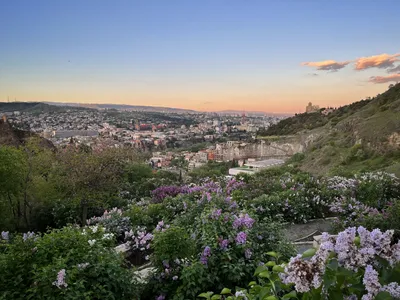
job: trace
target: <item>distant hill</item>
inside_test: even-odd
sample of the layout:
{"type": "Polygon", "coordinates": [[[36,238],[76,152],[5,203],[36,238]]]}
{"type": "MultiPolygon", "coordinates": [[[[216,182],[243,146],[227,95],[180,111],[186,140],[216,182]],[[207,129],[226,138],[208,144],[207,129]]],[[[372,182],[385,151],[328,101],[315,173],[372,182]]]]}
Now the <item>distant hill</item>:
{"type": "MultiPolygon", "coordinates": [[[[11,112],[17,111],[22,112],[38,113],[47,112],[60,112],[65,111],[69,108],[68,107],[52,105],[40,102],[0,102],[0,113],[11,112]]],[[[75,109],[89,109],[87,108],[82,108],[78,107],[75,109]]]]}
{"type": "Polygon", "coordinates": [[[147,106],[128,105],[118,104],[93,104],[71,103],[49,102],[45,102],[52,105],[61,106],[85,107],[89,108],[102,109],[106,109],[127,110],[134,111],[157,112],[163,112],[184,113],[198,113],[197,111],[193,110],[184,109],[167,107],[147,106]]]}
{"type": "Polygon", "coordinates": [[[281,121],[260,134],[268,136],[300,135],[307,136],[308,140],[312,141],[304,155],[296,155],[291,162],[306,170],[320,174],[333,173],[381,170],[391,171],[400,176],[400,83],[390,87],[387,91],[373,98],[363,100],[344,106],[325,116],[319,112],[308,114],[299,114],[293,117],[281,121]]]}

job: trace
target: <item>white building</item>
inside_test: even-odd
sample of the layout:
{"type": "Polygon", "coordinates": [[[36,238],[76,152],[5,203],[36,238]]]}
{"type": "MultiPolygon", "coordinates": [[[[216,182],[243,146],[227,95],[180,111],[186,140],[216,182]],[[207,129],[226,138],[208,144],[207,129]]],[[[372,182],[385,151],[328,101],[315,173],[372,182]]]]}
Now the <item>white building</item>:
{"type": "Polygon", "coordinates": [[[283,160],[279,159],[266,159],[268,160],[256,161],[252,161],[244,164],[242,167],[234,168],[229,169],[229,175],[236,175],[241,173],[252,174],[253,174],[258,171],[264,169],[278,166],[283,164],[284,162],[283,160]]]}

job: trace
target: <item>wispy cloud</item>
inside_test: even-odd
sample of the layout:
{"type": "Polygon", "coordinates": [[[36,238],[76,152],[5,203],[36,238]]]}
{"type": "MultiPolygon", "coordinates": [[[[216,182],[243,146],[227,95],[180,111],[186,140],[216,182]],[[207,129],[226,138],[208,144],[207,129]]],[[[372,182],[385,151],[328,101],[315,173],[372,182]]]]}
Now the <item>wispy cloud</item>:
{"type": "Polygon", "coordinates": [[[370,77],[369,82],[375,83],[376,84],[380,84],[390,82],[400,82],[400,74],[391,74],[393,75],[383,76],[374,76],[370,77]]]}
{"type": "Polygon", "coordinates": [[[387,70],[388,73],[400,73],[400,65],[399,65],[395,67],[387,70]]]}
{"type": "Polygon", "coordinates": [[[313,62],[304,62],[300,65],[314,67],[318,70],[328,71],[335,72],[343,68],[351,62],[349,61],[339,62],[332,60],[325,60],[327,61],[313,62]]]}
{"type": "Polygon", "coordinates": [[[305,75],[307,76],[316,77],[320,75],[316,73],[309,73],[305,75]]]}
{"type": "Polygon", "coordinates": [[[394,54],[392,55],[384,53],[385,54],[376,55],[367,57],[363,57],[356,59],[355,64],[355,70],[364,70],[370,68],[380,68],[385,69],[389,68],[394,67],[394,63],[399,60],[400,53],[394,54]]]}

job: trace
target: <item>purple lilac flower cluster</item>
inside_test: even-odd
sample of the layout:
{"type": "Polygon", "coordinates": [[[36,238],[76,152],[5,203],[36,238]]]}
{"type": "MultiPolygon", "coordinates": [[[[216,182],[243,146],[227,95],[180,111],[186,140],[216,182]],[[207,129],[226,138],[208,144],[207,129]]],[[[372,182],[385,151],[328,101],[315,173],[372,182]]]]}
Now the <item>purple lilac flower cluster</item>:
{"type": "Polygon", "coordinates": [[[381,213],[376,209],[368,206],[362,203],[354,198],[347,198],[341,197],[343,198],[336,198],[335,201],[330,204],[330,211],[340,214],[342,221],[344,226],[351,226],[354,222],[363,218],[368,215],[381,213]]]}
{"type": "Polygon", "coordinates": [[[53,282],[53,285],[57,286],[59,288],[65,287],[66,289],[68,286],[68,285],[65,280],[66,274],[66,270],[64,269],[62,269],[58,272],[57,276],[57,280],[53,282]]]}
{"type": "Polygon", "coordinates": [[[241,213],[238,218],[236,215],[234,217],[235,219],[232,225],[234,229],[237,229],[241,227],[252,228],[253,224],[254,224],[255,220],[251,218],[248,214],[245,214],[241,213]]]}
{"type": "Polygon", "coordinates": [[[186,191],[187,191],[185,187],[182,187],[173,185],[171,186],[163,186],[159,187],[152,191],[153,202],[160,203],[166,198],[169,197],[174,197],[182,193],[186,193],[186,191]]]}
{"type": "Polygon", "coordinates": [[[220,239],[219,244],[219,245],[222,251],[223,250],[227,250],[228,246],[230,242],[228,239],[220,239]]]}
{"type": "Polygon", "coordinates": [[[161,232],[159,231],[163,232],[167,229],[171,227],[170,226],[169,224],[165,224],[163,220],[162,220],[160,221],[159,221],[155,229],[156,231],[161,232]]]}
{"type": "MultiPolygon", "coordinates": [[[[391,242],[394,231],[381,232],[378,228],[370,232],[361,226],[357,228],[353,227],[339,233],[336,240],[324,232],[321,240],[322,242],[315,254],[310,260],[303,260],[301,255],[291,258],[289,263],[285,268],[285,273],[280,276],[284,283],[295,283],[295,289],[299,292],[306,292],[313,288],[317,288],[321,286],[322,282],[322,278],[325,271],[326,263],[332,252],[336,255],[339,265],[347,269],[355,271],[367,265],[372,265],[378,256],[388,261],[391,265],[400,262],[400,242],[391,246],[391,242]]],[[[366,268],[364,283],[369,294],[372,298],[365,296],[364,300],[372,299],[373,297],[381,287],[376,284],[375,271],[370,267],[366,268]]],[[[384,288],[389,289],[394,293],[397,292],[396,286],[392,284],[384,288]]]]}
{"type": "Polygon", "coordinates": [[[242,181],[238,181],[234,178],[228,181],[226,185],[226,193],[227,195],[231,195],[233,191],[238,189],[244,186],[246,184],[242,181]]]}
{"type": "Polygon", "coordinates": [[[205,265],[207,265],[208,261],[208,257],[212,256],[211,255],[211,248],[208,246],[206,246],[203,251],[200,258],[200,262],[205,265]]]}
{"type": "Polygon", "coordinates": [[[130,247],[134,250],[138,250],[143,251],[148,250],[150,247],[150,243],[153,239],[153,235],[150,233],[146,232],[145,228],[140,227],[139,226],[135,232],[133,230],[127,231],[125,233],[125,239],[130,247]]]}
{"type": "Polygon", "coordinates": [[[374,269],[372,265],[367,265],[365,271],[363,279],[363,283],[367,292],[368,293],[362,296],[362,300],[371,300],[375,298],[378,293],[382,291],[387,292],[395,299],[400,299],[400,285],[396,282],[392,282],[386,285],[382,286],[379,281],[378,272],[374,269]]]}
{"type": "MultiPolygon", "coordinates": [[[[152,191],[153,201],[158,203],[163,201],[167,197],[174,197],[180,194],[194,194],[201,193],[202,197],[199,201],[200,203],[204,200],[211,201],[211,194],[223,194],[224,190],[219,182],[217,182],[207,179],[200,185],[173,186],[162,186],[152,191]]],[[[225,189],[225,194],[229,196],[235,190],[243,186],[244,186],[244,182],[233,179],[227,182],[225,189]]]]}
{"type": "Polygon", "coordinates": [[[211,218],[216,220],[219,219],[220,215],[221,217],[222,209],[214,209],[211,214],[210,216],[211,218]]]}
{"type": "Polygon", "coordinates": [[[235,239],[237,245],[241,245],[246,243],[247,238],[247,234],[244,232],[242,231],[238,233],[235,239]]]}

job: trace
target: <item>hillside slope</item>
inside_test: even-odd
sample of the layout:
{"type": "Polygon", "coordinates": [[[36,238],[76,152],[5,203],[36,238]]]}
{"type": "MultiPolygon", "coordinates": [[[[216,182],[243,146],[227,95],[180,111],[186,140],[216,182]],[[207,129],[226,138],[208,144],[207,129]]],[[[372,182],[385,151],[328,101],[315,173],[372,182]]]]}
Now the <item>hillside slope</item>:
{"type": "Polygon", "coordinates": [[[312,136],[314,141],[303,155],[298,155],[290,161],[304,170],[319,174],[333,173],[333,174],[362,171],[383,170],[389,171],[400,175],[400,83],[390,87],[387,91],[371,99],[363,100],[340,108],[327,116],[318,113],[297,115],[279,123],[266,134],[283,135],[290,133],[305,134],[312,136]],[[309,131],[303,127],[310,128],[309,131]]]}
{"type": "Polygon", "coordinates": [[[32,132],[20,130],[18,129],[12,128],[8,122],[0,118],[0,146],[12,146],[17,147],[22,145],[28,142],[30,138],[35,138],[39,140],[39,145],[44,148],[55,150],[55,147],[52,142],[32,132]]]}

